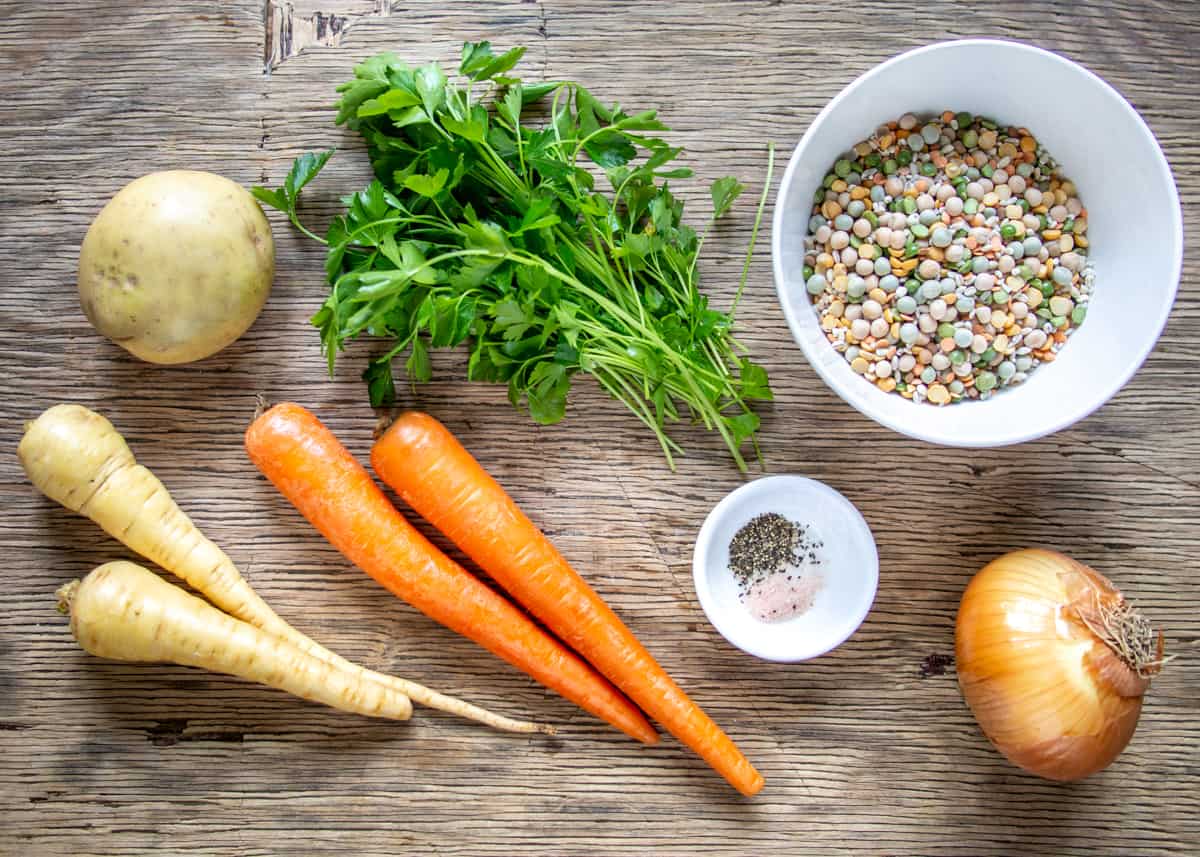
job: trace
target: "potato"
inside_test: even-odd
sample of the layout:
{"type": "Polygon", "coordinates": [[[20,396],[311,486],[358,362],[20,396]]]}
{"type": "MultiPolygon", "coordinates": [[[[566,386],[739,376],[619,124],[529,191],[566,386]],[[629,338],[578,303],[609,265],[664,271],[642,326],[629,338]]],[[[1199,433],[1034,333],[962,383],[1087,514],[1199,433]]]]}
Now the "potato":
{"type": "Polygon", "coordinates": [[[88,230],[80,251],[78,284],[82,308],[94,328],[143,360],[165,364],[190,362],[212,355],[240,337],[256,319],[269,294],[274,274],[274,246],[269,224],[252,195],[235,182],[205,171],[175,170],[148,174],[124,186],[99,213],[88,230]]]}

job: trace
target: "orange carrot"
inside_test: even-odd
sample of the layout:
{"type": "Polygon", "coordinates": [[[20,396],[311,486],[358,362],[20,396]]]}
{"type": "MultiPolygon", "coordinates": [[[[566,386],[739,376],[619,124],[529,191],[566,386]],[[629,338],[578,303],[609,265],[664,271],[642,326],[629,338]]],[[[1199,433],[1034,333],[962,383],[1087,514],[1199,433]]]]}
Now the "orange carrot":
{"type": "Polygon", "coordinates": [[[524,613],[450,559],[409,524],[358,462],[314,415],[295,403],[281,403],[255,419],[246,433],[245,446],[252,461],[323,535],[348,558],[385,587],[427,615],[476,642],[570,700],[642,742],[655,743],[659,737],[640,711],[592,668],[533,623],[524,613]]]}
{"type": "Polygon", "coordinates": [[[427,414],[403,414],[374,445],[370,459],[377,474],[411,506],[447,536],[515,598],[638,704],[644,711],[703,758],[743,794],[752,795],[760,791],[764,781],[728,736],[680,689],[602,599],[584,581],[506,493],[442,424],[427,414]]]}

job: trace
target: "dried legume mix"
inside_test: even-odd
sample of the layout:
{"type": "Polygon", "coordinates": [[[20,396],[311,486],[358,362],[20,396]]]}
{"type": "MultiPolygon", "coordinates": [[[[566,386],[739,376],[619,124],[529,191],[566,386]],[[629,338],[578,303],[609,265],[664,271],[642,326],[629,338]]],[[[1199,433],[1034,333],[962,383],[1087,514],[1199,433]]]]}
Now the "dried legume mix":
{"type": "Polygon", "coordinates": [[[986,399],[1002,388],[1024,381],[1037,366],[1053,361],[1069,335],[1085,318],[1095,276],[1088,261],[1087,213],[1071,181],[1060,175],[1058,165],[1025,128],[999,126],[990,119],[949,111],[923,122],[910,113],[881,127],[835,163],[816,194],[805,247],[804,280],[824,332],[854,371],[887,392],[895,392],[914,401],[943,405],[969,399],[986,399]]]}

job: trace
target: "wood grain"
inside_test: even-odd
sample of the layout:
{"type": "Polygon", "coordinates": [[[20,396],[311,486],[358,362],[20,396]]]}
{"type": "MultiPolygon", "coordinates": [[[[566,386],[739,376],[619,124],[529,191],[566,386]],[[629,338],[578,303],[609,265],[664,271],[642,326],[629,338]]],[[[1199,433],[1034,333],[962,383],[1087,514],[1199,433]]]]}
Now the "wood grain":
{"type": "MultiPolygon", "coordinates": [[[[856,75],[903,49],[956,35],[992,35],[1026,40],[1083,62],[1121,89],[1157,133],[1176,174],[1189,234],[1199,231],[1200,24],[1183,4],[1147,0],[1085,4],[933,1],[913,7],[881,2],[411,2],[383,8],[370,0],[291,3],[290,15],[344,17],[338,46],[297,48],[264,76],[265,12],[261,2],[0,4],[0,77],[5,155],[0,161],[0,250],[6,259],[0,345],[4,382],[0,413],[0,535],[8,558],[0,577],[0,854],[21,855],[515,854],[1180,855],[1200,853],[1199,580],[1192,565],[1200,536],[1200,412],[1195,403],[1200,307],[1199,264],[1188,255],[1177,306],[1154,354],[1113,402],[1066,432],[1007,450],[935,449],[886,432],[839,402],[801,359],[777,310],[767,252],[757,254],[743,311],[743,339],[769,368],[777,395],[762,432],[768,472],[799,472],[831,483],[862,508],[880,544],[881,584],[875,607],[855,638],[828,656],[794,667],[757,662],[729,647],[704,620],[690,581],[690,546],[708,508],[741,481],[716,439],[688,429],[677,433],[690,454],[668,473],[649,435],[594,387],[580,383],[565,423],[539,428],[511,410],[501,389],[461,383],[462,355],[436,354],[436,380],[406,400],[443,418],[605,596],[674,676],[741,745],[768,778],[761,797],[743,801],[674,741],[640,748],[389,596],[327,546],[247,463],[239,441],[258,394],[307,403],[364,459],[374,421],[356,375],[372,344],[355,345],[329,381],[308,318],[323,298],[320,250],[273,217],[280,266],[271,302],[249,334],[218,356],[191,367],[147,367],[93,333],[79,309],[73,284],[78,243],[102,202],[137,174],[174,166],[213,169],[243,183],[280,180],[296,153],[336,145],[341,151],[310,194],[307,215],[320,224],[368,173],[359,144],[331,124],[332,89],[368,54],[389,48],[413,61],[452,60],[464,38],[530,46],[526,76],[581,79],[607,100],[660,109],[698,174],[683,196],[699,201],[708,180],[730,172],[761,183],[767,139],[786,153],[824,103],[856,75]],[[511,738],[424,709],[402,726],[342,715],[266,689],[184,668],[104,662],[81,653],[53,605],[56,586],[126,552],[91,525],[35,494],[12,455],[24,422],[57,401],[81,401],[105,412],[204,530],[224,546],[277,611],[340,653],[509,713],[562,723],[560,737],[511,738]],[[1021,774],[989,747],[962,702],[952,674],[921,676],[928,655],[952,653],[956,603],[969,574],[1000,551],[1050,543],[1107,572],[1163,627],[1180,658],[1153,685],[1136,738],[1112,768],[1080,784],[1060,786],[1021,774]]],[[[718,304],[731,298],[753,215],[749,194],[706,249],[705,285],[718,304]]]]}

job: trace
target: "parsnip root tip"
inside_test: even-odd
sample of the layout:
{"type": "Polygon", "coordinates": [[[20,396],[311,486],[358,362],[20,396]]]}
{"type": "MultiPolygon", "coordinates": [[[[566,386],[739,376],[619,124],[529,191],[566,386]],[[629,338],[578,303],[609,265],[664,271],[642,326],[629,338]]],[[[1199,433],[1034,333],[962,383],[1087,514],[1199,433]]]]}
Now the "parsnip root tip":
{"type": "Polygon", "coordinates": [[[64,615],[69,615],[70,609],[81,582],[78,578],[63,585],[56,590],[56,596],[58,600],[57,607],[58,612],[64,615]]]}

